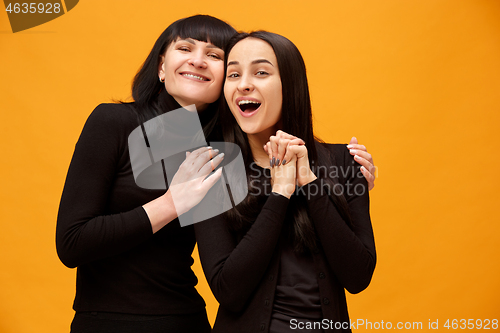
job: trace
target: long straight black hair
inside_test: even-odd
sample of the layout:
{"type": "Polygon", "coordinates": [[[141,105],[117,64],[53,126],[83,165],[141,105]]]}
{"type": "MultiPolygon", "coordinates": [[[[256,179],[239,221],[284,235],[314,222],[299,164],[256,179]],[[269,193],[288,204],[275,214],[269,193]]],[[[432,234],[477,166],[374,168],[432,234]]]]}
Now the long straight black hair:
{"type": "MultiPolygon", "coordinates": [[[[148,56],[133,80],[132,89],[132,96],[134,101],[132,105],[137,114],[141,124],[150,119],[169,111],[179,108],[180,106],[177,102],[165,89],[165,85],[159,81],[158,72],[161,59],[170,44],[180,38],[191,38],[200,41],[209,42],[218,47],[224,49],[229,39],[236,33],[235,29],[224,21],[208,15],[196,15],[175,21],[159,36],[148,56]]],[[[218,119],[218,107],[220,102],[216,101],[200,114],[201,122],[206,138],[214,128],[218,119]]]]}
{"type": "MultiPolygon", "coordinates": [[[[322,166],[330,166],[335,165],[334,157],[330,154],[323,141],[314,136],[311,105],[305,64],[300,52],[292,42],[283,36],[265,31],[257,31],[249,33],[240,33],[232,37],[225,49],[225,70],[227,76],[227,61],[229,53],[236,44],[246,38],[258,38],[268,43],[273,49],[276,56],[282,87],[282,109],[281,122],[283,131],[296,136],[304,140],[308,151],[308,155],[311,165],[322,166]]],[[[249,167],[254,161],[247,136],[238,125],[225,100],[221,104],[221,111],[220,118],[224,141],[236,143],[240,146],[247,170],[247,181],[250,194],[234,209],[227,212],[224,216],[233,229],[245,232],[252,224],[259,212],[259,203],[264,202],[265,196],[260,190],[256,190],[252,193],[252,178],[256,176],[249,167]]],[[[285,225],[289,233],[289,237],[293,244],[295,251],[300,252],[315,250],[318,246],[314,227],[307,212],[307,206],[304,196],[297,196],[293,195],[290,204],[294,221],[292,225],[285,225]]],[[[317,174],[332,190],[328,193],[331,199],[348,225],[351,226],[351,219],[346,199],[341,193],[335,193],[337,181],[326,174],[317,174]]]]}

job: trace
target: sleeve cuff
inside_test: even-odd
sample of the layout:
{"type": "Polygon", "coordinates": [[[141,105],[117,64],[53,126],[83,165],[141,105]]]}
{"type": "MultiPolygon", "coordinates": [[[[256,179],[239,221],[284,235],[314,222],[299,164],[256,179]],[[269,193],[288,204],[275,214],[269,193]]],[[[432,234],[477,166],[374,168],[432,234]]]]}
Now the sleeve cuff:
{"type": "Polygon", "coordinates": [[[286,210],[290,201],[290,199],[280,194],[273,192],[272,191],[263,207],[263,209],[269,210],[273,212],[279,213],[284,210],[285,212],[286,210]]]}
{"type": "Polygon", "coordinates": [[[306,196],[307,201],[311,201],[319,198],[329,194],[326,187],[322,185],[324,184],[323,180],[318,177],[313,181],[299,188],[299,191],[301,194],[306,196]]]}

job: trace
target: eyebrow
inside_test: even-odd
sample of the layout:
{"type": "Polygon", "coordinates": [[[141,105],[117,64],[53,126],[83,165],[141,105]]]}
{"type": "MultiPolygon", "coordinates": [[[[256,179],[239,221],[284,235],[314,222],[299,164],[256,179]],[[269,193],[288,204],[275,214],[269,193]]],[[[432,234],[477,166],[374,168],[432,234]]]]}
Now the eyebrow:
{"type": "MultiPolygon", "coordinates": [[[[267,63],[274,67],[274,65],[269,61],[265,59],[258,59],[251,62],[251,64],[267,63]]],[[[232,61],[228,63],[227,66],[228,67],[232,65],[239,65],[239,62],[237,61],[232,61]]]]}
{"type": "MultiPolygon", "coordinates": [[[[180,39],[177,41],[184,41],[190,43],[190,44],[195,45],[195,40],[191,38],[186,38],[184,39],[180,39]]],[[[215,48],[220,49],[220,48],[212,44],[209,44],[205,47],[210,48],[215,48]]]]}

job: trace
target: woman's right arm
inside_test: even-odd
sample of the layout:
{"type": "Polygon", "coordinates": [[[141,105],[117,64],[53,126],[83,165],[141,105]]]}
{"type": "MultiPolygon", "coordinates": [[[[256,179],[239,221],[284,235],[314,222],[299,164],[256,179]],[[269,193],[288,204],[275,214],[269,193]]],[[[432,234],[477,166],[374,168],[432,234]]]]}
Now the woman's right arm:
{"type": "Polygon", "coordinates": [[[102,104],[97,107],[89,117],[77,142],[67,175],[61,199],[57,221],[56,236],[56,246],[59,257],[64,264],[71,268],[99,259],[120,253],[148,239],[152,234],[151,224],[145,211],[141,206],[120,214],[105,215],[106,207],[122,154],[126,151],[127,137],[126,126],[122,118],[129,115],[111,104],[106,105],[102,104]]]}
{"type": "Polygon", "coordinates": [[[229,228],[230,221],[226,221],[221,215],[195,225],[196,238],[198,243],[200,258],[205,275],[213,293],[221,305],[229,311],[238,312],[242,310],[258,286],[268,268],[279,239],[289,202],[289,198],[295,190],[296,172],[296,159],[294,158],[285,166],[281,165],[271,169],[272,184],[272,191],[257,218],[243,238],[239,242],[229,228]]]}
{"type": "Polygon", "coordinates": [[[242,310],[262,279],[267,269],[278,242],[289,201],[286,197],[273,192],[267,200],[256,220],[242,239],[238,242],[235,235],[229,228],[229,224],[221,215],[199,223],[195,224],[195,229],[201,263],[208,282],[214,295],[222,307],[230,311],[237,312],[242,310]]]}
{"type": "Polygon", "coordinates": [[[148,239],[152,234],[177,217],[177,213],[168,192],[143,206],[139,205],[131,210],[116,214],[106,214],[106,207],[115,177],[119,171],[119,164],[130,157],[126,154],[129,133],[138,125],[129,119],[136,116],[125,111],[123,105],[104,104],[97,107],[89,117],[77,143],[68,172],[59,208],[56,232],[56,246],[59,257],[66,266],[73,268],[92,261],[119,254],[132,248],[148,239]]]}

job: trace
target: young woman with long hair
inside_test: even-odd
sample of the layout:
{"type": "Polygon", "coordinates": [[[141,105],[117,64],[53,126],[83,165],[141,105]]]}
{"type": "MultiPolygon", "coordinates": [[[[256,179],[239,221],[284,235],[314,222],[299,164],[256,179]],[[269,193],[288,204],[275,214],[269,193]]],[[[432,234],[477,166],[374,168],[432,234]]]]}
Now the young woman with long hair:
{"type": "Polygon", "coordinates": [[[250,192],[244,201],[226,213],[194,225],[203,269],[213,292],[220,304],[213,332],[290,332],[298,328],[303,332],[321,332],[323,328],[350,331],[344,288],[351,293],[357,293],[368,287],[375,267],[376,255],[369,210],[368,185],[353,157],[346,146],[325,144],[313,135],[311,107],[304,61],[294,44],[282,36],[260,30],[249,34],[241,33],[233,37],[226,48],[226,80],[224,85],[225,105],[221,110],[221,123],[224,141],[236,143],[241,148],[247,171],[246,183],[250,192]]]}

